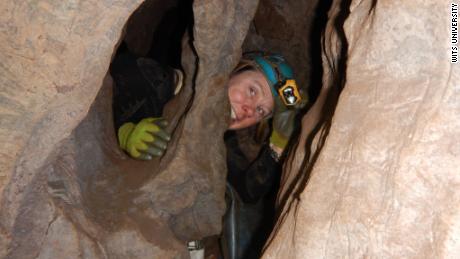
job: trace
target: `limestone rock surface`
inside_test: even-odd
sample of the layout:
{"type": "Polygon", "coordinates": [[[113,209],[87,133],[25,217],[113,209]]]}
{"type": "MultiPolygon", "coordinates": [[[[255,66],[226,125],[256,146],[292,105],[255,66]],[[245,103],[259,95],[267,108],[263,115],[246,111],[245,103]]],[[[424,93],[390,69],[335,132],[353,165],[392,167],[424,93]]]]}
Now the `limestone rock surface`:
{"type": "MultiPolygon", "coordinates": [[[[142,1],[62,1],[45,0],[32,2],[16,1],[3,1],[0,5],[0,83],[1,87],[0,116],[0,142],[2,146],[0,154],[0,258],[8,252],[21,250],[16,240],[29,238],[30,225],[26,227],[19,227],[17,221],[19,217],[29,217],[34,221],[29,224],[46,225],[53,219],[50,210],[43,211],[26,209],[21,205],[28,199],[41,198],[43,195],[35,195],[33,191],[42,190],[44,186],[37,187],[34,183],[37,179],[38,172],[48,161],[47,160],[63,139],[69,136],[72,131],[85,116],[98,91],[108,67],[112,53],[128,16],[142,1]]],[[[41,205],[48,207],[52,204],[42,203],[41,205]]]]}
{"type": "MultiPolygon", "coordinates": [[[[333,1],[323,39],[323,88],[319,100],[335,89],[343,88],[331,121],[324,121],[314,138],[301,135],[299,147],[291,155],[291,165],[285,165],[284,182],[280,196],[281,215],[265,251],[264,258],[458,258],[460,254],[460,188],[459,160],[460,140],[460,65],[450,63],[450,3],[446,1],[431,1],[425,0],[398,2],[382,0],[378,1],[354,1],[333,1]]],[[[311,129],[309,113],[303,118],[303,130],[311,129]]]]}
{"type": "Polygon", "coordinates": [[[0,141],[3,147],[0,154],[0,258],[187,258],[186,241],[219,234],[224,211],[225,169],[225,152],[222,135],[226,129],[229,109],[226,99],[225,86],[228,74],[236,64],[241,54],[241,46],[256,8],[258,1],[194,1],[193,11],[195,18],[192,35],[185,35],[183,43],[183,62],[186,78],[184,89],[166,108],[165,116],[170,122],[170,130],[174,136],[165,157],[148,162],[136,161],[126,156],[117,146],[111,113],[111,92],[112,80],[106,74],[113,54],[128,18],[143,1],[40,1],[3,1],[0,5],[0,81],[2,89],[0,98],[0,141]]]}

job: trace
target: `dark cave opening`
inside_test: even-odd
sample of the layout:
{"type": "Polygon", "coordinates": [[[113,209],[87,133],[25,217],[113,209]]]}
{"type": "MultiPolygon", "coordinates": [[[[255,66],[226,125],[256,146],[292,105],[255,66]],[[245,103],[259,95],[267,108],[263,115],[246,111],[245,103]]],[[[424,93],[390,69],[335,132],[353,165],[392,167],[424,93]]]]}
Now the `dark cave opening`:
{"type": "Polygon", "coordinates": [[[171,0],[160,3],[153,1],[145,1],[131,16],[127,23],[127,27],[122,41],[116,52],[116,56],[128,52],[132,53],[138,57],[150,58],[165,66],[181,69],[182,38],[185,32],[192,29],[193,25],[193,12],[192,8],[193,0],[176,1],[171,0]],[[138,42],[146,42],[150,44],[143,45],[138,42]],[[152,15],[145,14],[152,13],[152,15]],[[142,23],[139,25],[135,24],[142,23]]]}

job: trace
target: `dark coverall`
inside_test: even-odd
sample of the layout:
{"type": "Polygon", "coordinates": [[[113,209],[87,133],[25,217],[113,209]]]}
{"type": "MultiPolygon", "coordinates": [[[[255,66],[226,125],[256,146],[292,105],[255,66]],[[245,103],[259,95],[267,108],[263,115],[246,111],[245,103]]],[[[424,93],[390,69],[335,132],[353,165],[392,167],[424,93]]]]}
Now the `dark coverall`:
{"type": "MultiPolygon", "coordinates": [[[[227,150],[227,163],[228,169],[226,199],[228,208],[224,220],[224,228],[221,238],[222,248],[225,258],[258,258],[260,252],[273,223],[274,208],[273,204],[276,193],[275,189],[279,182],[280,166],[271,156],[268,144],[264,145],[255,161],[249,161],[237,145],[236,133],[228,132],[225,139],[227,150]]],[[[152,59],[144,58],[138,58],[126,52],[116,56],[111,65],[110,71],[115,83],[113,102],[114,123],[117,130],[123,123],[128,122],[138,123],[142,119],[148,117],[161,117],[164,105],[174,96],[173,69],[159,64],[152,59]]]]}

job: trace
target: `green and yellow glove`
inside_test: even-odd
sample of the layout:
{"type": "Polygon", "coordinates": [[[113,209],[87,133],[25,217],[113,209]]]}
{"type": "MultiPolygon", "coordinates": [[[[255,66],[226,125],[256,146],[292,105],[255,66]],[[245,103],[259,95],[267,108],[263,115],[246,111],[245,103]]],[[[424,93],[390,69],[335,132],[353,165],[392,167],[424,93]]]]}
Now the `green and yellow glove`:
{"type": "Polygon", "coordinates": [[[294,107],[288,108],[282,104],[279,100],[275,100],[275,109],[273,117],[272,126],[272,132],[270,138],[270,145],[271,149],[277,153],[278,159],[284,150],[294,130],[295,125],[295,121],[297,113],[306,105],[308,101],[308,97],[305,93],[301,91],[302,101],[294,107]]]}
{"type": "Polygon", "coordinates": [[[145,118],[137,124],[131,123],[126,123],[121,126],[118,131],[118,138],[120,147],[128,153],[131,157],[144,160],[149,160],[154,156],[162,156],[166,149],[168,141],[170,140],[170,136],[164,129],[167,125],[167,121],[162,118],[145,118]]]}
{"type": "Polygon", "coordinates": [[[294,125],[295,125],[294,121],[296,116],[296,110],[285,109],[285,110],[277,112],[274,115],[272,124],[273,128],[270,138],[270,145],[275,147],[278,149],[274,151],[282,152],[285,148],[294,129],[294,125]]]}

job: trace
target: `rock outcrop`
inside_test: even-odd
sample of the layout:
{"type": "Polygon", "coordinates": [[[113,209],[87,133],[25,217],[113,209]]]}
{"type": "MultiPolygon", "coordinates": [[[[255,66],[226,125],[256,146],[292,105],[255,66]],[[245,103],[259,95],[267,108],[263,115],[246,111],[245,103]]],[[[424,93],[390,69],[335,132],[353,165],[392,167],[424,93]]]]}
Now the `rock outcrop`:
{"type": "Polygon", "coordinates": [[[336,90],[343,88],[332,118],[317,119],[319,108],[315,105],[303,119],[303,128],[298,147],[290,156],[290,164],[285,165],[284,184],[279,197],[281,215],[266,249],[264,258],[363,258],[456,258],[460,256],[459,230],[460,218],[459,165],[460,127],[460,70],[458,64],[450,64],[450,6],[448,2],[423,0],[399,3],[383,1],[334,1],[330,10],[328,23],[324,34],[323,55],[324,69],[323,86],[318,105],[327,99],[334,99],[336,90]]]}
{"type": "Polygon", "coordinates": [[[168,104],[165,113],[174,136],[167,153],[161,160],[142,162],[131,159],[118,149],[111,114],[111,79],[106,74],[115,48],[128,18],[143,1],[107,1],[92,2],[43,0],[32,2],[5,1],[0,5],[1,21],[0,40],[1,56],[0,77],[2,82],[0,135],[2,143],[0,181],[0,257],[15,258],[178,258],[187,257],[186,241],[219,233],[224,210],[225,170],[225,152],[222,135],[226,129],[229,109],[226,99],[225,86],[228,74],[236,64],[241,54],[241,46],[256,8],[258,1],[195,1],[193,8],[195,16],[193,34],[185,37],[183,43],[183,64],[186,76],[186,84],[182,92],[168,104]]]}

